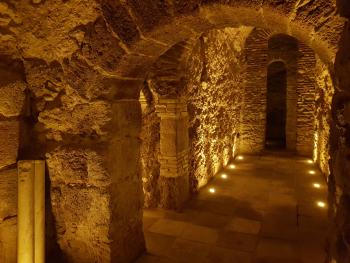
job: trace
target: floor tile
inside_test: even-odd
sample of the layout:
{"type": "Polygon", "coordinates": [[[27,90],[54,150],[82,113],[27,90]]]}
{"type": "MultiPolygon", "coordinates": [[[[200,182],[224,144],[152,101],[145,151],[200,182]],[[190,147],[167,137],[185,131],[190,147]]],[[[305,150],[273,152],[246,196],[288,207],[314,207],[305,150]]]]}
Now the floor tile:
{"type": "Polygon", "coordinates": [[[208,260],[209,262],[222,263],[251,263],[252,261],[252,255],[249,253],[244,252],[235,250],[222,248],[218,247],[213,247],[208,256],[208,260]]]}
{"type": "Polygon", "coordinates": [[[218,231],[212,228],[204,227],[191,224],[188,224],[184,229],[183,234],[182,232],[181,238],[188,240],[189,240],[210,244],[215,244],[218,238],[218,231]]]}
{"type": "Polygon", "coordinates": [[[217,246],[225,248],[231,249],[248,252],[253,252],[256,248],[258,240],[258,236],[228,231],[221,231],[220,233],[219,231],[219,236],[217,244],[217,246]]]}
{"type": "Polygon", "coordinates": [[[205,244],[200,243],[187,240],[179,239],[177,239],[174,243],[169,251],[167,256],[177,262],[182,263],[187,263],[192,262],[197,263],[209,263],[208,258],[209,252],[210,254],[210,249],[211,247],[205,244]]]}
{"type": "Polygon", "coordinates": [[[282,263],[287,262],[294,262],[296,263],[300,261],[298,253],[297,244],[293,242],[284,241],[279,239],[264,239],[266,238],[260,240],[257,249],[256,254],[256,258],[257,262],[278,262],[282,263]]]}
{"type": "Polygon", "coordinates": [[[156,233],[161,234],[172,236],[181,236],[182,233],[187,223],[184,222],[167,219],[160,219],[149,228],[149,231],[152,232],[156,233]]]}
{"type": "Polygon", "coordinates": [[[259,234],[261,227],[261,222],[259,221],[251,220],[243,218],[237,217],[236,217],[231,220],[231,221],[227,226],[225,229],[230,231],[243,233],[255,235],[259,234]]]}
{"type": "Polygon", "coordinates": [[[153,255],[160,256],[164,256],[175,241],[175,237],[149,232],[145,232],[145,237],[146,245],[148,253],[153,255]]]}
{"type": "Polygon", "coordinates": [[[159,209],[145,209],[144,214],[144,231],[149,254],[142,257],[140,262],[170,262],[189,263],[196,262],[271,263],[314,263],[322,262],[325,255],[325,235],[328,224],[327,217],[327,208],[317,208],[317,200],[327,200],[326,186],[322,189],[313,188],[313,182],[325,182],[320,174],[312,175],[308,174],[308,170],[317,170],[316,165],[307,163],[306,158],[296,157],[289,153],[275,153],[267,152],[263,155],[257,156],[245,156],[244,160],[234,160],[235,169],[225,169],[229,179],[223,181],[218,175],[192,199],[180,213],[173,211],[163,211],[159,209]],[[210,187],[214,187],[217,191],[214,195],[207,192],[210,187]]]}

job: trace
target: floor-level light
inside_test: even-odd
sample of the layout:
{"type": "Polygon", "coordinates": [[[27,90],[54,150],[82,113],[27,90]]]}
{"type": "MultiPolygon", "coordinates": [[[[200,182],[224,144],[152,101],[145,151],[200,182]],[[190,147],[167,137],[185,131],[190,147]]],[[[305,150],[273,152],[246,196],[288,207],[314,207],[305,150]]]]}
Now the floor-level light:
{"type": "Polygon", "coordinates": [[[238,156],[237,159],[239,160],[243,160],[245,158],[242,156],[238,156]]]}
{"type": "Polygon", "coordinates": [[[235,169],[237,167],[233,164],[231,164],[227,167],[229,167],[229,169],[235,169]]]}
{"type": "Polygon", "coordinates": [[[315,188],[321,188],[321,185],[318,183],[314,183],[313,186],[315,188]]]}
{"type": "Polygon", "coordinates": [[[216,192],[215,188],[210,188],[209,191],[211,193],[215,193],[216,192]]]}
{"type": "Polygon", "coordinates": [[[315,163],[311,160],[306,161],[310,164],[311,164],[315,163]]]}
{"type": "Polygon", "coordinates": [[[227,174],[223,174],[225,173],[221,174],[221,178],[223,179],[227,179],[227,174]]]}
{"type": "Polygon", "coordinates": [[[320,201],[318,203],[317,201],[317,206],[322,208],[326,207],[326,204],[324,202],[320,201]]]}
{"type": "Polygon", "coordinates": [[[314,175],[315,174],[317,173],[313,170],[310,170],[309,173],[310,174],[314,175]]]}

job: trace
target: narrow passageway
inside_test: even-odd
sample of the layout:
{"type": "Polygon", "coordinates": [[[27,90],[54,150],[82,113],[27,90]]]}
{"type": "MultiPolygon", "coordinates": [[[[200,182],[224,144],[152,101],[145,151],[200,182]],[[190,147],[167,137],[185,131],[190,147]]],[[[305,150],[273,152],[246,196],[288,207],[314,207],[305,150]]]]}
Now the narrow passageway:
{"type": "Polygon", "coordinates": [[[260,156],[243,156],[243,159],[237,158],[224,169],[216,175],[214,179],[193,198],[181,212],[175,212],[156,210],[144,210],[144,229],[148,253],[136,262],[188,262],[283,263],[314,263],[324,262],[327,227],[327,195],[326,184],[315,164],[311,160],[282,153],[271,152],[260,156]]]}

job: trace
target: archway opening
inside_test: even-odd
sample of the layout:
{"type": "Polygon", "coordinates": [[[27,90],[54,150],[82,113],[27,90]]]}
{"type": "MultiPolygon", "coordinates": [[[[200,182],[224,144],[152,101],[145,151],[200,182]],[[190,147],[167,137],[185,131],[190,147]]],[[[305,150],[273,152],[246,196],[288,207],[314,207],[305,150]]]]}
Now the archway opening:
{"type": "MultiPolygon", "coordinates": [[[[15,5],[5,7],[5,15],[10,17],[8,36],[4,38],[6,52],[21,52],[18,56],[25,61],[26,82],[34,94],[40,111],[39,124],[35,129],[40,135],[40,139],[51,141],[45,147],[52,185],[52,206],[55,216],[58,242],[63,255],[76,262],[115,261],[129,262],[142,248],[141,191],[139,161],[139,148],[140,108],[137,99],[138,83],[142,82],[150,64],[162,53],[175,43],[210,28],[241,24],[265,26],[275,32],[286,31],[294,33],[320,51],[323,59],[328,61],[336,52],[337,37],[342,29],[340,20],[331,4],[325,8],[320,5],[297,5],[293,8],[262,3],[255,8],[235,2],[233,6],[208,3],[162,5],[139,5],[133,1],[123,1],[119,3],[104,1],[87,6],[83,3],[78,5],[68,4],[56,9],[60,14],[71,13],[73,18],[69,22],[56,20],[51,24],[41,23],[30,38],[24,34],[16,36],[17,32],[32,32],[25,20],[42,20],[51,9],[44,0],[40,4],[41,13],[31,17],[33,6],[17,8],[25,22],[18,24],[15,5]],[[304,19],[308,10],[312,14],[322,19],[304,19]],[[289,24],[285,27],[285,18],[292,17],[289,24]],[[7,49],[7,41],[15,48],[7,49]],[[9,27],[23,27],[27,27],[13,30],[9,27]],[[280,12],[274,12],[276,6],[280,12]],[[331,27],[334,31],[326,32],[331,27]],[[293,14],[285,13],[292,10],[293,14]]],[[[233,108],[229,114],[225,114],[226,105],[221,103],[216,111],[209,107],[196,107],[194,116],[203,115],[202,119],[195,120],[192,127],[200,129],[202,123],[209,127],[208,131],[202,129],[198,141],[205,145],[196,152],[203,162],[203,167],[215,167],[235,147],[234,134],[243,134],[240,130],[240,117],[237,113],[237,127],[232,133],[226,133],[233,125],[223,117],[236,115],[231,113],[239,112],[240,107],[233,108]],[[223,121],[216,125],[210,125],[219,118],[223,121]]],[[[228,95],[233,105],[241,105],[244,97],[239,94],[232,96],[228,93],[218,94],[212,84],[230,87],[219,77],[233,78],[208,67],[209,71],[216,73],[208,81],[201,79],[201,85],[192,85],[208,92],[214,90],[212,98],[228,95]]],[[[262,98],[255,103],[250,96],[244,96],[252,103],[248,106],[258,114],[249,117],[264,137],[265,112],[257,110],[258,102],[265,108],[265,90],[262,90],[262,98]]],[[[3,131],[11,136],[2,136],[12,144],[9,149],[15,148],[12,138],[16,137],[17,125],[13,124],[14,116],[6,117],[2,113],[3,131]]],[[[167,121],[168,126],[175,127],[172,138],[178,138],[178,127],[183,127],[184,121],[167,121]]],[[[181,181],[169,176],[164,184],[175,192],[179,192],[176,183],[181,181]]],[[[181,158],[169,158],[172,168],[185,167],[181,158]]],[[[312,123],[309,117],[312,110],[308,110],[300,123],[302,127],[312,123]]],[[[215,68],[224,69],[222,59],[209,55],[213,59],[215,68]]],[[[186,154],[179,146],[183,141],[172,140],[176,153],[186,154]]],[[[317,133],[318,149],[322,149],[321,144],[328,145],[322,141],[323,136],[317,133]]],[[[200,73],[202,63],[198,58],[194,67],[200,73]]],[[[218,54],[222,46],[211,49],[210,54],[218,54]]],[[[307,63],[307,70],[299,70],[300,75],[310,72],[311,67],[307,63]]],[[[327,127],[326,118],[322,118],[319,127],[327,127]]],[[[280,200],[290,199],[277,196],[277,207],[281,207],[280,200]]],[[[12,92],[15,83],[9,87],[12,91],[4,94],[19,97],[12,92]]],[[[301,96],[302,100],[313,101],[312,96],[301,96]]],[[[247,192],[257,194],[255,190],[244,186],[247,192]]],[[[254,195],[251,200],[263,200],[260,196],[254,195]]],[[[235,208],[248,207],[236,202],[235,208]]],[[[6,156],[13,153],[4,146],[6,156]]],[[[225,192],[216,187],[216,195],[225,192]]],[[[266,71],[266,60],[263,59],[263,70],[266,71]]],[[[309,136],[299,144],[310,141],[309,136]]],[[[299,134],[305,139],[304,129],[299,134]]],[[[224,180],[229,179],[227,175],[219,178],[224,180]]],[[[167,78],[168,82],[174,82],[174,78],[167,78]]],[[[292,72],[286,61],[288,73],[292,72]]],[[[243,90],[233,82],[238,91],[243,90]]],[[[262,85],[267,83],[264,75],[262,85]]],[[[166,106],[164,111],[174,109],[166,106]]],[[[328,103],[327,96],[325,100],[320,103],[328,103]]],[[[204,100],[200,96],[198,104],[204,100]]],[[[338,167],[339,159],[337,155],[336,162],[338,167]]],[[[264,139],[260,145],[264,148],[264,139]]],[[[246,185],[262,185],[250,183],[246,185]]],[[[209,106],[215,105],[210,101],[209,106]]]]}
{"type": "Polygon", "coordinates": [[[285,64],[281,61],[277,61],[270,64],[268,68],[267,79],[267,99],[266,122],[266,137],[265,144],[266,148],[280,149],[284,149],[286,146],[286,119],[287,105],[286,101],[287,89],[287,72],[285,64]]]}

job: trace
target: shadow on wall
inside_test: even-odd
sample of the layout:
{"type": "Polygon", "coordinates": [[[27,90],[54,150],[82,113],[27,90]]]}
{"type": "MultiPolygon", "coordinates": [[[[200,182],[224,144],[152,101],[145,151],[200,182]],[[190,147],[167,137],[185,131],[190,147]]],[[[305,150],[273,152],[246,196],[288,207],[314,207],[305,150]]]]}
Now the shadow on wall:
{"type": "Polygon", "coordinates": [[[158,207],[160,201],[160,197],[158,181],[160,174],[160,165],[158,159],[160,151],[160,120],[156,113],[155,104],[152,93],[147,82],[145,82],[141,91],[140,98],[142,113],[142,125],[140,137],[142,141],[140,149],[141,161],[141,173],[143,185],[144,201],[144,208],[151,208],[158,207]]]}
{"type": "MultiPolygon", "coordinates": [[[[39,144],[38,136],[35,131],[36,130],[35,126],[38,122],[38,116],[39,112],[36,105],[35,95],[28,89],[24,90],[25,98],[21,114],[19,133],[19,139],[18,160],[45,160],[44,148],[39,144]]],[[[52,192],[59,190],[55,189],[51,189],[51,181],[48,167],[45,164],[45,214],[45,223],[46,227],[45,231],[46,249],[46,262],[61,263],[69,262],[60,248],[57,242],[57,230],[62,234],[66,231],[63,223],[59,224],[55,219],[53,214],[52,199],[52,192]]]]}
{"type": "Polygon", "coordinates": [[[0,262],[16,262],[17,232],[17,181],[17,161],[19,157],[19,148],[21,144],[21,122],[24,100],[25,102],[24,91],[26,86],[23,62],[17,58],[1,54],[0,59],[0,262]]]}
{"type": "Polygon", "coordinates": [[[280,61],[271,63],[268,67],[267,80],[267,97],[266,136],[265,142],[266,148],[273,149],[285,149],[286,145],[286,132],[287,98],[287,71],[284,63],[280,61]]]}
{"type": "MultiPolygon", "coordinates": [[[[350,262],[350,185],[349,179],[350,175],[350,106],[350,52],[349,48],[350,44],[350,25],[348,21],[341,40],[339,50],[337,54],[335,65],[335,75],[338,86],[333,101],[332,108],[333,124],[331,128],[331,158],[330,163],[331,173],[329,179],[329,200],[332,208],[330,213],[332,224],[330,240],[329,239],[330,247],[330,260],[333,259],[338,263],[345,263],[350,262]]],[[[347,0],[337,0],[338,10],[341,15],[350,19],[350,2],[347,0]]]]}

